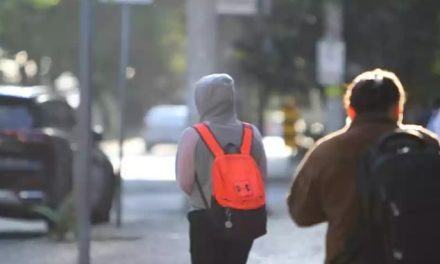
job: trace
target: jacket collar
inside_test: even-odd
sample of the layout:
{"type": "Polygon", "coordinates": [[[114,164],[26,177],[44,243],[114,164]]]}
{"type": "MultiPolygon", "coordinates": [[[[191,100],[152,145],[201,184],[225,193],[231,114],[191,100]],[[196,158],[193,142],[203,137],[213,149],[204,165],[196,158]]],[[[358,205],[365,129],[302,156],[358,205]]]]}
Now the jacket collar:
{"type": "Polygon", "coordinates": [[[363,114],[358,116],[351,122],[350,127],[362,125],[367,124],[372,124],[372,123],[376,124],[380,124],[394,126],[398,126],[398,121],[388,116],[381,113],[380,114],[376,113],[367,114],[363,114]]]}

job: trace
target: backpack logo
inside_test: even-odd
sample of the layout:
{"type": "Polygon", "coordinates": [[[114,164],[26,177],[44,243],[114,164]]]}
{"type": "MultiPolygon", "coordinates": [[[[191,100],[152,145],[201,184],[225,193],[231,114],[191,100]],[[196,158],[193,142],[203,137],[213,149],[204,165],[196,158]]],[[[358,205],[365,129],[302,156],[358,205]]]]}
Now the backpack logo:
{"type": "Polygon", "coordinates": [[[239,183],[235,183],[235,187],[236,193],[240,196],[244,197],[248,197],[252,196],[252,191],[249,182],[237,182],[239,183]]]}

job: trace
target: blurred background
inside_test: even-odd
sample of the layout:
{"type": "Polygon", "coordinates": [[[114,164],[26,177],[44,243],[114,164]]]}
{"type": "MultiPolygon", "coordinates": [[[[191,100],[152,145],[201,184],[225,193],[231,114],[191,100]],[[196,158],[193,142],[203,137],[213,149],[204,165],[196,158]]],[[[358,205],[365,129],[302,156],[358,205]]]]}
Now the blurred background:
{"type": "MultiPolygon", "coordinates": [[[[235,1],[219,0],[216,11],[215,31],[198,38],[216,38],[215,53],[209,55],[216,72],[229,72],[236,80],[239,93],[240,116],[244,119],[258,124],[265,134],[280,134],[273,123],[281,117],[275,112],[281,110],[288,100],[294,99],[302,117],[308,122],[325,122],[324,109],[329,98],[339,92],[329,89],[330,84],[342,85],[364,70],[381,67],[394,71],[400,76],[409,94],[407,117],[408,121],[415,121],[422,108],[430,106],[432,99],[440,93],[438,88],[440,72],[439,5],[435,0],[408,0],[388,3],[360,0],[340,2],[340,15],[325,7],[325,1],[290,0],[264,1],[248,0],[235,1]],[[319,63],[333,63],[333,67],[339,66],[338,58],[318,58],[318,48],[323,42],[328,50],[343,49],[338,56],[343,56],[340,83],[329,83],[322,75],[319,63]],[[329,17],[338,21],[329,22],[329,17]]],[[[77,90],[79,13],[79,0],[3,0],[0,4],[1,83],[27,85],[44,84],[68,95],[77,90]]],[[[162,104],[187,104],[187,44],[188,40],[186,22],[188,15],[197,15],[207,5],[199,5],[200,10],[186,11],[185,1],[162,0],[146,6],[135,6],[132,11],[132,33],[130,53],[130,64],[127,70],[128,79],[127,98],[130,109],[127,114],[126,129],[131,136],[139,135],[146,112],[154,106],[162,104]]],[[[106,138],[116,137],[119,118],[116,89],[119,61],[120,13],[118,5],[97,1],[95,5],[94,32],[93,77],[95,122],[104,125],[106,138]]]]}
{"type": "MultiPolygon", "coordinates": [[[[99,147],[116,170],[120,167],[118,153],[119,121],[124,120],[123,127],[126,139],[122,171],[124,181],[123,216],[125,229],[112,229],[111,225],[98,228],[93,256],[96,263],[109,263],[118,253],[119,261],[128,255],[116,252],[127,246],[149,248],[145,256],[139,253],[139,261],[147,259],[147,263],[187,263],[186,221],[183,216],[187,206],[174,181],[174,157],[179,136],[190,120],[197,120],[192,97],[192,85],[201,76],[214,72],[228,72],[236,81],[239,119],[256,124],[262,132],[269,163],[271,223],[272,233],[260,241],[251,257],[251,263],[316,263],[322,262],[324,227],[303,231],[291,224],[284,207],[284,199],[297,163],[318,138],[345,125],[342,97],[347,83],[362,71],[381,68],[393,71],[400,77],[408,93],[405,121],[426,126],[440,96],[440,2],[436,0],[402,0],[398,1],[356,0],[174,0],[139,1],[131,7],[130,27],[131,31],[125,89],[127,109],[121,116],[118,88],[121,40],[121,5],[134,1],[95,0],[94,5],[92,51],[93,126],[100,128],[99,147]],[[167,244],[177,247],[175,254],[157,254],[165,250],[167,244]],[[160,236],[159,243],[152,243],[149,233],[160,236]],[[112,241],[111,250],[103,248],[102,241],[112,241]],[[289,244],[298,246],[298,252],[291,252],[289,244]],[[314,237],[306,243],[300,243],[308,236],[314,237]]],[[[0,95],[3,87],[45,87],[49,92],[65,99],[73,110],[79,106],[79,88],[78,73],[80,0],[1,0],[0,5],[0,95]]],[[[8,253],[18,247],[30,256],[36,247],[43,257],[35,263],[73,263],[72,251],[67,244],[55,245],[63,261],[56,262],[50,257],[54,248],[43,246],[49,243],[43,236],[47,230],[45,224],[0,218],[0,254],[8,254],[7,263],[25,263],[17,255],[8,253]]]]}

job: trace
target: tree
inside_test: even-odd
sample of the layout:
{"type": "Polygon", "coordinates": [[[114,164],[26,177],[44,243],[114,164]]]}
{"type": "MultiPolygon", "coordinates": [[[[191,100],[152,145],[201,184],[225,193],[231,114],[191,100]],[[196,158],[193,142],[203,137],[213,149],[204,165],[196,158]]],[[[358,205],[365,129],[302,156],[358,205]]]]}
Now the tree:
{"type": "MultiPolygon", "coordinates": [[[[183,83],[185,41],[183,17],[184,11],[182,1],[172,0],[162,0],[153,6],[138,7],[133,9],[131,59],[130,64],[136,71],[134,78],[129,82],[127,92],[130,109],[126,124],[133,129],[138,129],[146,109],[153,104],[166,103],[179,103],[184,95],[175,91],[180,91],[183,83]]],[[[0,3],[0,47],[8,51],[11,56],[22,50],[27,51],[31,59],[39,63],[42,58],[46,57],[51,59],[52,65],[49,78],[53,80],[62,73],[67,71],[77,75],[78,70],[79,8],[80,0],[3,0],[0,3]]],[[[93,82],[96,101],[107,115],[108,128],[112,129],[119,117],[115,97],[117,96],[116,87],[118,78],[120,30],[120,9],[118,4],[104,4],[94,0],[95,5],[94,34],[93,82]]]]}
{"type": "MultiPolygon", "coordinates": [[[[380,67],[395,71],[402,79],[410,94],[410,101],[421,102],[429,100],[434,94],[440,97],[440,36],[440,2],[435,0],[412,0],[392,1],[370,0],[343,0],[344,16],[344,34],[347,50],[347,82],[364,70],[380,67]]],[[[322,6],[325,0],[316,1],[298,0],[272,0],[273,6],[271,15],[263,18],[241,42],[237,44],[237,57],[245,71],[261,84],[261,106],[264,107],[267,95],[274,92],[282,94],[289,93],[300,97],[306,94],[309,88],[318,86],[315,75],[315,49],[317,40],[323,35],[322,6]]]]}
{"type": "Polygon", "coordinates": [[[264,117],[263,112],[272,93],[295,95],[299,99],[306,99],[308,89],[315,86],[315,44],[320,36],[320,1],[298,0],[278,0],[272,2],[272,9],[270,15],[257,17],[250,34],[236,44],[236,57],[243,70],[260,84],[259,91],[259,107],[258,122],[260,131],[264,131],[264,117]]]}
{"type": "Polygon", "coordinates": [[[345,6],[346,10],[345,21],[348,56],[348,67],[356,70],[350,72],[348,77],[352,77],[360,70],[382,67],[394,71],[400,76],[410,95],[411,101],[425,101],[435,93],[440,96],[438,87],[440,83],[436,74],[436,54],[439,54],[440,46],[439,29],[440,31],[440,2],[429,0],[419,1],[415,0],[397,1],[377,1],[356,0],[346,2],[345,6]]]}
{"type": "Polygon", "coordinates": [[[320,6],[318,1],[298,0],[282,0],[280,1],[272,1],[272,11],[270,16],[259,18],[249,37],[237,43],[237,51],[236,55],[245,71],[256,78],[262,85],[264,93],[269,93],[275,91],[282,93],[294,93],[301,95],[314,85],[315,59],[315,44],[320,36],[320,22],[319,18],[320,6]]]}
{"type": "Polygon", "coordinates": [[[32,59],[38,63],[43,57],[48,57],[52,59],[53,68],[51,74],[53,78],[57,76],[64,71],[71,71],[75,72],[76,61],[77,43],[76,39],[78,30],[77,21],[79,15],[78,11],[79,7],[78,1],[74,0],[23,0],[19,1],[9,0],[4,0],[0,5],[0,45],[5,49],[12,54],[22,50],[27,51],[32,59]]]}

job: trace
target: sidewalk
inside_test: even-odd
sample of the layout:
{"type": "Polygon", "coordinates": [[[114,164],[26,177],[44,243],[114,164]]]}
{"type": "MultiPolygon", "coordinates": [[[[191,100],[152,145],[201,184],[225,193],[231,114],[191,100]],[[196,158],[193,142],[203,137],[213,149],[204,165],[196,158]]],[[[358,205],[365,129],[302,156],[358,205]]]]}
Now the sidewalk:
{"type": "MultiPolygon", "coordinates": [[[[97,226],[93,230],[91,249],[92,264],[189,264],[187,221],[183,212],[179,210],[181,195],[173,190],[159,190],[154,194],[141,188],[128,192],[124,208],[126,215],[123,228],[119,229],[112,225],[97,226]]],[[[284,199],[287,188],[287,183],[277,183],[270,186],[268,194],[270,215],[267,235],[256,241],[250,255],[249,264],[289,264],[293,263],[306,264],[318,264],[323,262],[325,225],[307,229],[299,229],[292,223],[287,214],[284,199]]],[[[0,254],[2,258],[1,263],[10,264],[76,264],[76,244],[72,242],[66,242],[56,243],[45,237],[41,237],[24,239],[20,237],[15,239],[0,239],[0,254]]]]}

